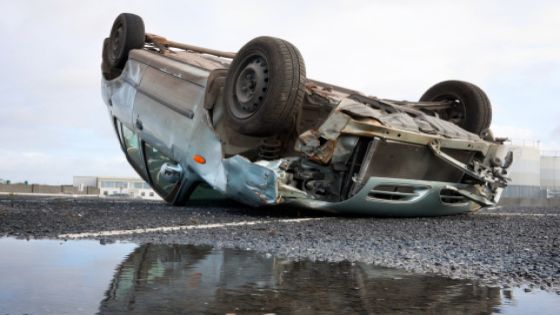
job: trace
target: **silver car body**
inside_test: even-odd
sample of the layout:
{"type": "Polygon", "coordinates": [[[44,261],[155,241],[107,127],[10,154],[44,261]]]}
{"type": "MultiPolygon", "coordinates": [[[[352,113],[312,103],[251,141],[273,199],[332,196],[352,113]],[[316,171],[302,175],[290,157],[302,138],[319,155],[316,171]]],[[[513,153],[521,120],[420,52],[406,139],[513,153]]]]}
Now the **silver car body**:
{"type": "MultiPolygon", "coordinates": [[[[228,197],[252,206],[290,204],[332,212],[392,216],[429,216],[462,213],[497,204],[507,181],[504,162],[508,153],[500,142],[486,141],[449,122],[419,112],[403,103],[367,97],[358,92],[311,80],[306,85],[306,102],[303,109],[308,117],[324,117],[319,127],[303,123],[291,154],[273,160],[257,159],[252,161],[242,155],[246,148],[257,145],[262,139],[239,134],[225,124],[222,90],[230,59],[189,51],[151,51],[147,49],[135,49],[130,52],[129,58],[121,75],[111,80],[102,79],[102,95],[122,143],[122,127],[133,131],[141,141],[155,148],[170,160],[181,172],[179,181],[171,194],[162,194],[163,199],[175,203],[188,194],[198,183],[204,183],[228,197]],[[363,183],[352,187],[347,199],[341,200],[323,200],[293,185],[285,166],[295,159],[303,159],[326,165],[337,160],[348,159],[360,138],[371,139],[363,164],[375,163],[380,166],[363,167],[357,177],[348,180],[363,183]],[[366,105],[372,99],[397,109],[394,113],[386,113],[366,105]],[[463,174],[455,180],[447,180],[447,175],[437,175],[444,170],[448,174],[455,172],[463,174]],[[475,180],[470,183],[460,182],[466,173],[475,180]],[[400,162],[392,166],[392,159],[400,162]]],[[[143,178],[153,185],[154,175],[139,169],[147,166],[146,155],[142,154],[143,165],[134,166],[143,178]]],[[[131,162],[124,144],[123,149],[131,162]]]]}

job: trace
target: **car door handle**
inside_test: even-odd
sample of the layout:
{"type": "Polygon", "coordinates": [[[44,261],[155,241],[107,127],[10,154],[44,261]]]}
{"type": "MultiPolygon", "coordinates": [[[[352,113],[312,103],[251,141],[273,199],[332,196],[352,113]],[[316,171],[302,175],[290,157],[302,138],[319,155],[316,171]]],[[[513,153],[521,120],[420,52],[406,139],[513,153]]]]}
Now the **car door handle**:
{"type": "Polygon", "coordinates": [[[141,120],[137,118],[135,122],[135,125],[138,130],[143,130],[143,124],[141,120]]]}

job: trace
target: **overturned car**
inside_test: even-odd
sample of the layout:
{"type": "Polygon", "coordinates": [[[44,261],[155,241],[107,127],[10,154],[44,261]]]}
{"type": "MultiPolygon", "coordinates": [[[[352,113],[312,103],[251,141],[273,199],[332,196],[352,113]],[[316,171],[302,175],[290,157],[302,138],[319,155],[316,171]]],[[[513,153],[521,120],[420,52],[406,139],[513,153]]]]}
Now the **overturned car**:
{"type": "Polygon", "coordinates": [[[359,92],[306,78],[304,60],[295,46],[279,38],[259,37],[251,40],[236,53],[225,52],[174,42],[159,36],[145,33],[142,18],[125,12],[116,18],[109,37],[103,43],[102,94],[127,160],[164,200],[177,205],[185,204],[198,185],[206,185],[228,197],[253,206],[285,203],[333,212],[391,216],[427,216],[463,213],[495,205],[507,183],[507,168],[512,164],[512,154],[504,148],[502,139],[494,139],[490,131],[491,105],[485,93],[475,85],[460,81],[444,81],[432,87],[416,102],[388,100],[365,95],[359,92]]]}

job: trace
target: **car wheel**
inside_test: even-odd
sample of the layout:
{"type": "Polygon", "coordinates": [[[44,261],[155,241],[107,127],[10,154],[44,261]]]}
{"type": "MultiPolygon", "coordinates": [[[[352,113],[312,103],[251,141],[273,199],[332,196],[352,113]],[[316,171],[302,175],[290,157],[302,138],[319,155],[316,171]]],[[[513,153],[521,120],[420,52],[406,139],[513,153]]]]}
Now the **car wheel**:
{"type": "Polygon", "coordinates": [[[107,48],[106,56],[104,53],[104,61],[110,68],[117,69],[123,69],[128,57],[129,52],[133,49],[139,49],[144,46],[145,38],[145,32],[143,20],[139,16],[128,13],[121,13],[115,20],[112,27],[107,48]]]}
{"type": "Polygon", "coordinates": [[[451,122],[470,132],[479,135],[484,131],[488,129],[491,123],[492,115],[491,103],[483,90],[474,84],[462,81],[451,80],[440,82],[433,86],[424,93],[419,101],[451,101],[451,105],[445,109],[433,111],[441,118],[451,122]]]}
{"type": "Polygon", "coordinates": [[[303,102],[305,78],[305,67],[303,59],[297,48],[290,43],[281,39],[270,37],[258,37],[247,43],[236,55],[232,62],[227,75],[224,92],[224,99],[227,115],[233,128],[243,134],[257,136],[266,136],[274,134],[290,129],[294,124],[303,102]]]}
{"type": "Polygon", "coordinates": [[[101,65],[102,73],[105,79],[110,80],[111,80],[119,76],[122,71],[121,69],[113,68],[108,64],[107,59],[108,52],[109,48],[110,40],[109,38],[106,38],[103,43],[102,58],[102,63],[101,65]]]}

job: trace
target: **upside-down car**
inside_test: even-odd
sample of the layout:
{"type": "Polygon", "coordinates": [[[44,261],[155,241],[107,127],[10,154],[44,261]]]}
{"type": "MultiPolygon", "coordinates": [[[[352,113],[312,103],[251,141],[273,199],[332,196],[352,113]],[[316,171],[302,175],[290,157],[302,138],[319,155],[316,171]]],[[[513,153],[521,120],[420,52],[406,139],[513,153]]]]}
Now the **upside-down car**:
{"type": "Polygon", "coordinates": [[[164,200],[177,205],[185,204],[198,184],[208,186],[227,197],[252,206],[289,204],[333,212],[388,216],[434,216],[468,212],[495,205],[507,183],[507,168],[512,164],[512,154],[505,149],[502,139],[495,139],[489,129],[491,121],[491,103],[480,87],[461,81],[443,81],[428,89],[418,101],[398,101],[368,96],[360,92],[307,78],[303,58],[295,46],[284,40],[271,37],[258,37],[248,42],[236,54],[175,42],[160,36],[145,33],[143,21],[138,15],[123,13],[117,17],[103,46],[102,69],[102,94],[127,160],[164,200]]]}

